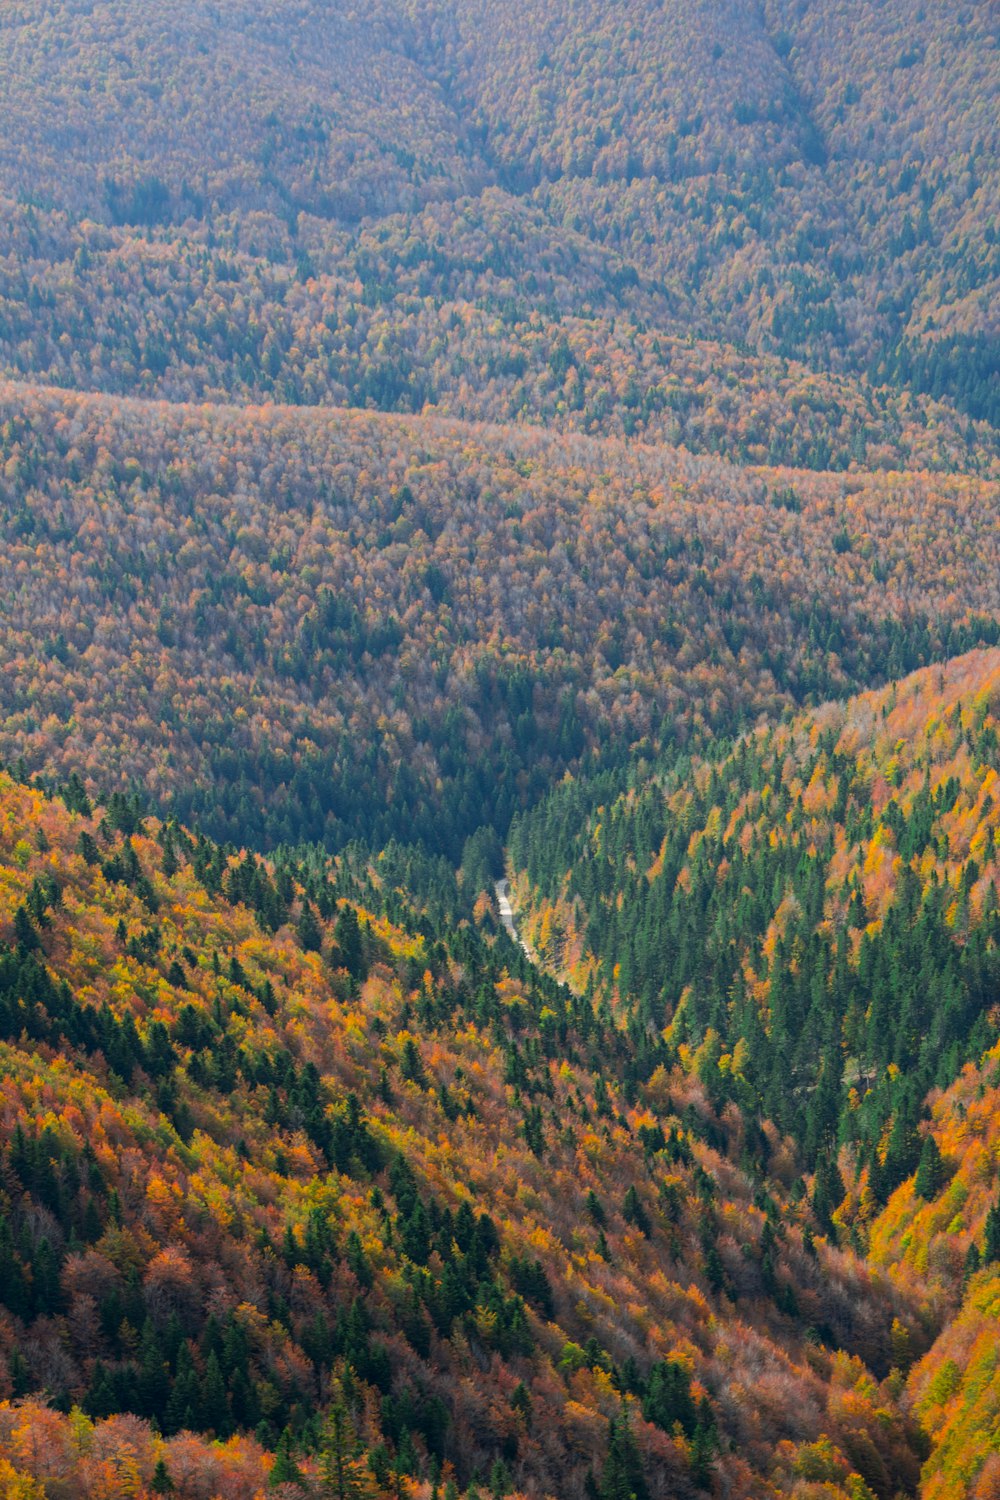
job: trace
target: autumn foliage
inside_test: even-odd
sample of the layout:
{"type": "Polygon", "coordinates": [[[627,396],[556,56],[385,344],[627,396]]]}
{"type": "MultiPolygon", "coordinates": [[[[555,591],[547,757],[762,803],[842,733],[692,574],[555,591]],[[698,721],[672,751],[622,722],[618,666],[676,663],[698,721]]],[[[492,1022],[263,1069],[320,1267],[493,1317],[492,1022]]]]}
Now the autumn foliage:
{"type": "Polygon", "coordinates": [[[607,1465],[608,1422],[625,1412],[653,1493],[693,1493],[717,1471],[749,1495],[794,1488],[808,1445],[822,1445],[833,1484],[867,1470],[865,1431],[889,1422],[885,1461],[904,1484],[914,1472],[913,1433],[886,1388],[893,1322],[913,1323],[910,1305],[848,1251],[819,1239],[807,1206],[790,1193],[797,1172],[790,1146],[773,1137],[775,1170],[763,1179],[750,1165],[739,1111],[715,1112],[701,1086],[655,1047],[635,1072],[622,1039],[587,1003],[526,967],[485,916],[434,932],[385,862],[272,867],[142,819],[124,798],[92,813],[77,782],[55,801],[5,778],[0,785],[0,974],[3,1084],[0,1291],[0,1454],[20,1478],[77,1493],[106,1459],[108,1494],[144,1484],[161,1458],[180,1494],[250,1493],[274,1458],[318,1473],[329,1450],[321,1414],[341,1401],[350,1451],[375,1489],[395,1483],[417,1496],[424,1475],[489,1478],[530,1494],[564,1494],[607,1465]],[[804,1344],[802,1324],[828,1331],[804,1344]]]}
{"type": "Polygon", "coordinates": [[[996,1319],[1000,1308],[1000,852],[999,52],[989,5],[892,0],[428,0],[4,0],[0,19],[0,1500],[779,1500],[987,1500],[1000,1495],[996,1319]],[[498,921],[495,882],[507,871],[519,933],[498,921]]]}
{"type": "Polygon", "coordinates": [[[237,842],[421,839],[458,859],[464,838],[485,822],[503,829],[513,813],[588,749],[730,729],[747,716],[910,668],[983,639],[995,640],[997,603],[996,483],[928,474],[832,476],[737,468],[677,451],[374,414],[156,405],[7,387],[0,426],[3,512],[0,751],[35,772],[77,773],[96,790],[141,788],[160,805],[237,842]]]}

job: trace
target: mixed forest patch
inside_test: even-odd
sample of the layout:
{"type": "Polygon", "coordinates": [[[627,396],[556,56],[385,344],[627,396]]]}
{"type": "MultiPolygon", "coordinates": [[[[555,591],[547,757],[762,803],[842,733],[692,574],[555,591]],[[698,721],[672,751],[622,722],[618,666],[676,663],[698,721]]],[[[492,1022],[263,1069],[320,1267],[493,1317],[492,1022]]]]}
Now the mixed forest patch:
{"type": "Polygon", "coordinates": [[[0,1454],[19,1472],[47,1485],[61,1472],[78,1486],[121,1443],[141,1476],[157,1471],[185,1494],[224,1471],[236,1495],[345,1464],[363,1493],[419,1493],[419,1481],[515,1491],[618,1494],[623,1470],[636,1494],[699,1494],[719,1475],[748,1494],[790,1493],[817,1451],[845,1497],[885,1471],[910,1488],[919,1469],[920,1435],[891,1395],[890,1364],[902,1328],[918,1350],[927,1337],[915,1304],[838,1243],[812,1213],[791,1143],[732,1104],[720,1109],[664,1039],[622,1030],[612,1015],[531,968],[468,884],[414,854],[268,863],[143,817],[125,797],[93,810],[78,781],[55,799],[0,777],[0,1036],[7,1107],[0,1130],[0,1368],[9,1404],[0,1407],[0,1454]],[[399,880],[433,892],[421,908],[399,880]]]}
{"type": "Polygon", "coordinates": [[[459,861],[464,841],[484,824],[503,834],[512,816],[587,754],[622,759],[631,747],[726,733],[754,716],[893,676],[998,636],[997,483],[923,473],[832,475],[738,467],[661,448],[356,412],[172,406],[9,387],[3,392],[0,586],[8,603],[1,623],[0,752],[38,774],[82,777],[92,790],[131,792],[234,843],[420,842],[459,861]]]}
{"type": "Polygon", "coordinates": [[[0,913],[0,1500],[579,1500],[992,1500],[1000,1491],[997,1457],[1000,691],[1000,38],[990,6],[899,0],[371,0],[175,0],[10,0],[0,23],[0,913]],[[506,874],[525,949],[498,918],[494,892],[506,874]]]}

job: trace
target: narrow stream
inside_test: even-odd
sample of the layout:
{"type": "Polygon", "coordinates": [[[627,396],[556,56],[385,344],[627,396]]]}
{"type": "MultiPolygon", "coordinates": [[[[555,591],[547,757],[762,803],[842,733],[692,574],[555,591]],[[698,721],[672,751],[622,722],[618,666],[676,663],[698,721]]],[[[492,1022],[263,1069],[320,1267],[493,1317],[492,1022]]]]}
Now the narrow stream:
{"type": "Polygon", "coordinates": [[[505,930],[513,941],[519,945],[530,961],[535,962],[534,955],[528,944],[521,938],[515,923],[513,911],[509,898],[509,881],[505,878],[496,882],[495,889],[501,920],[505,930]]]}

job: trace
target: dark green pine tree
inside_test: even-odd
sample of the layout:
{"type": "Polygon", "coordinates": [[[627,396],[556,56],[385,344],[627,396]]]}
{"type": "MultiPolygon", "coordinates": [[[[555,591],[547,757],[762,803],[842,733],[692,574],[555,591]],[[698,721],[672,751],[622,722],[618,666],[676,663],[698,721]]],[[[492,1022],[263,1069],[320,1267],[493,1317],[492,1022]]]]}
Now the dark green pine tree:
{"type": "Polygon", "coordinates": [[[94,866],[100,863],[101,858],[99,848],[93,836],[88,831],[84,830],[80,833],[77,845],[77,850],[89,866],[94,866]]]}
{"type": "Polygon", "coordinates": [[[654,1423],[670,1434],[678,1422],[684,1434],[691,1435],[696,1425],[696,1409],[690,1390],[690,1376],[681,1364],[668,1360],[657,1363],[650,1373],[643,1402],[643,1414],[646,1420],[654,1423]]]}
{"type": "Polygon", "coordinates": [[[360,980],[365,978],[367,971],[367,965],[365,961],[363,940],[356,912],[353,907],[345,906],[340,912],[337,918],[334,931],[334,938],[337,952],[333,956],[334,963],[346,969],[353,978],[360,980]]]}
{"type": "Polygon", "coordinates": [[[602,1227],[606,1225],[606,1216],[602,1204],[592,1188],[587,1191],[586,1208],[588,1213],[594,1223],[602,1227]]]}
{"type": "Polygon", "coordinates": [[[322,944],[322,932],[311,904],[307,898],[303,898],[301,911],[297,927],[298,937],[302,948],[308,952],[319,952],[322,944]]]}
{"type": "Polygon", "coordinates": [[[533,1405],[530,1394],[523,1381],[519,1381],[510,1400],[510,1406],[512,1410],[520,1414],[526,1425],[530,1428],[533,1412],[533,1405]]]}
{"type": "Polygon", "coordinates": [[[169,833],[164,838],[163,845],[161,867],[164,877],[171,880],[177,872],[179,865],[173,840],[169,833]]]}
{"type": "Polygon", "coordinates": [[[31,1268],[34,1298],[34,1311],[43,1316],[54,1314],[61,1310],[62,1298],[59,1258],[47,1238],[41,1238],[34,1249],[31,1258],[31,1268]]]}
{"type": "Polygon", "coordinates": [[[193,1430],[197,1428],[200,1403],[199,1381],[188,1343],[184,1341],[179,1346],[176,1361],[176,1371],[164,1418],[164,1430],[168,1435],[187,1429],[193,1430]]]}
{"type": "Polygon", "coordinates": [[[14,935],[17,946],[23,952],[29,952],[39,947],[39,939],[26,907],[22,904],[17,907],[14,918],[14,935]]]}
{"type": "Polygon", "coordinates": [[[992,1206],[986,1218],[984,1242],[982,1253],[982,1264],[986,1266],[1000,1261],[1000,1202],[992,1206]]]}
{"type": "Polygon", "coordinates": [[[641,1200],[634,1186],[630,1185],[625,1194],[623,1206],[623,1215],[626,1221],[634,1225],[646,1238],[652,1233],[652,1226],[641,1200]]]}
{"type": "Polygon", "coordinates": [[[843,1200],[845,1192],[843,1181],[836,1160],[834,1143],[828,1142],[821,1152],[817,1164],[812,1195],[812,1206],[817,1219],[826,1234],[836,1234],[831,1215],[843,1200]]]}
{"type": "Polygon", "coordinates": [[[979,1249],[973,1241],[969,1246],[965,1258],[963,1268],[963,1284],[969,1281],[979,1270],[981,1266],[981,1258],[979,1249]]]}
{"type": "Polygon", "coordinates": [[[292,1439],[290,1431],[286,1427],[280,1438],[275,1453],[275,1459],[268,1478],[269,1487],[274,1488],[287,1483],[300,1485],[303,1481],[303,1475],[292,1455],[292,1439]]]}
{"type": "Polygon", "coordinates": [[[148,1318],[143,1327],[140,1351],[140,1367],[138,1381],[138,1398],[142,1415],[149,1417],[158,1417],[168,1402],[170,1391],[169,1370],[154,1326],[148,1318]]]}
{"type": "Polygon", "coordinates": [[[213,1349],[207,1358],[200,1392],[201,1406],[201,1425],[206,1429],[213,1431],[217,1437],[223,1438],[228,1436],[232,1429],[227,1393],[217,1354],[213,1349]]]}
{"type": "Polygon", "coordinates": [[[164,1460],[162,1457],[157,1460],[150,1483],[150,1487],[155,1494],[163,1496],[172,1493],[175,1485],[164,1460]]]}
{"type": "Polygon", "coordinates": [[[83,1401],[83,1408],[87,1414],[95,1420],[101,1420],[111,1416],[118,1410],[118,1399],[113,1379],[101,1360],[96,1360],[93,1370],[90,1385],[83,1401]]]}
{"type": "Polygon", "coordinates": [[[624,1411],[610,1422],[608,1452],[598,1490],[599,1500],[649,1500],[649,1491],[638,1446],[624,1411]]]}
{"type": "Polygon", "coordinates": [[[692,1477],[699,1486],[706,1488],[710,1486],[711,1462],[718,1448],[718,1435],[716,1422],[707,1398],[703,1397],[699,1404],[697,1421],[692,1439],[690,1463],[692,1477]]]}
{"type": "Polygon", "coordinates": [[[83,783],[78,774],[74,771],[70,776],[67,783],[62,792],[62,798],[68,810],[86,817],[92,816],[92,808],[83,783]]]}
{"type": "Polygon", "coordinates": [[[351,1427],[346,1406],[338,1400],[332,1407],[323,1428],[319,1452],[319,1464],[324,1494],[335,1500],[366,1500],[373,1494],[373,1487],[365,1470],[356,1463],[359,1447],[351,1427]]]}
{"type": "Polygon", "coordinates": [[[505,1500],[511,1489],[511,1480],[510,1473],[504,1460],[499,1457],[493,1464],[490,1474],[490,1500],[505,1500]]]}
{"type": "Polygon", "coordinates": [[[915,1193],[926,1201],[932,1200],[937,1194],[944,1180],[944,1171],[942,1159],[935,1138],[929,1134],[923,1140],[915,1181],[915,1193]]]}
{"type": "Polygon", "coordinates": [[[32,1385],[30,1369],[24,1356],[19,1349],[15,1347],[10,1354],[8,1365],[9,1377],[11,1382],[12,1394],[16,1398],[27,1394],[32,1385]]]}

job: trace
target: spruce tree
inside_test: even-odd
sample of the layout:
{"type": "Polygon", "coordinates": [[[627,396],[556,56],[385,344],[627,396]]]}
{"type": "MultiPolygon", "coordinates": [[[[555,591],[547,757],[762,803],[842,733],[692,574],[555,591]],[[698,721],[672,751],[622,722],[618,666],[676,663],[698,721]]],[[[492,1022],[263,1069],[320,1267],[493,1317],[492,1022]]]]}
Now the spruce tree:
{"type": "Polygon", "coordinates": [[[831,1215],[843,1200],[845,1189],[836,1159],[832,1142],[828,1142],[818,1159],[812,1195],[812,1206],[817,1219],[824,1231],[830,1234],[836,1233],[831,1215]]]}
{"type": "Polygon", "coordinates": [[[174,1484],[164,1460],[161,1456],[156,1463],[150,1483],[150,1487],[156,1495],[169,1495],[174,1489],[174,1484]]]}
{"type": "Polygon", "coordinates": [[[918,1196],[928,1201],[934,1198],[943,1182],[944,1172],[940,1151],[933,1135],[929,1134],[923,1140],[915,1181],[915,1191],[918,1196]]]}
{"type": "Polygon", "coordinates": [[[206,1362],[204,1379],[201,1384],[201,1420],[203,1427],[212,1430],[219,1439],[228,1436],[232,1428],[226,1389],[217,1354],[213,1349],[206,1362]]]}
{"type": "Polygon", "coordinates": [[[649,1500],[649,1491],[638,1446],[626,1415],[624,1411],[617,1417],[611,1419],[608,1452],[598,1490],[599,1500],[649,1500]]]}
{"type": "Polygon", "coordinates": [[[30,952],[39,947],[39,941],[37,933],[25,905],[21,904],[16,909],[14,919],[14,936],[17,947],[23,952],[30,952]]]}
{"type": "Polygon", "coordinates": [[[140,1367],[137,1392],[141,1414],[147,1417],[158,1417],[163,1410],[169,1398],[170,1388],[169,1372],[155,1328],[151,1321],[147,1318],[142,1331],[142,1340],[140,1348],[140,1367]]]}
{"type": "Polygon", "coordinates": [[[303,949],[308,952],[319,952],[322,944],[322,932],[311,904],[307,898],[303,898],[301,911],[298,923],[297,930],[299,941],[303,949]]]}
{"type": "Polygon", "coordinates": [[[368,1473],[358,1460],[358,1445],[352,1431],[346,1407],[339,1399],[331,1408],[323,1428],[319,1457],[319,1466],[325,1494],[333,1500],[366,1500],[375,1492],[368,1473]]]}
{"type": "Polygon", "coordinates": [[[337,952],[334,956],[334,962],[345,968],[353,978],[360,980],[366,978],[367,966],[365,960],[362,934],[355,909],[346,905],[338,915],[334,931],[334,936],[337,952]]]}
{"type": "Polygon", "coordinates": [[[981,1266],[981,1259],[980,1252],[974,1241],[968,1247],[963,1266],[963,1284],[969,1281],[979,1270],[981,1266]]]}
{"type": "Polygon", "coordinates": [[[276,1448],[275,1457],[268,1479],[269,1488],[276,1488],[285,1483],[301,1485],[303,1481],[303,1475],[292,1455],[292,1440],[290,1431],[286,1428],[283,1432],[276,1448]]]}
{"type": "Polygon", "coordinates": [[[630,1185],[625,1194],[623,1206],[623,1215],[626,1221],[634,1225],[647,1238],[651,1233],[651,1224],[638,1194],[634,1186],[630,1185]]]}
{"type": "Polygon", "coordinates": [[[708,1488],[710,1481],[711,1463],[718,1446],[717,1426],[707,1398],[703,1397],[699,1405],[697,1422],[692,1439],[690,1463],[692,1477],[701,1487],[708,1488]]]}

